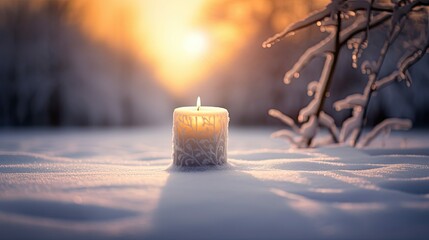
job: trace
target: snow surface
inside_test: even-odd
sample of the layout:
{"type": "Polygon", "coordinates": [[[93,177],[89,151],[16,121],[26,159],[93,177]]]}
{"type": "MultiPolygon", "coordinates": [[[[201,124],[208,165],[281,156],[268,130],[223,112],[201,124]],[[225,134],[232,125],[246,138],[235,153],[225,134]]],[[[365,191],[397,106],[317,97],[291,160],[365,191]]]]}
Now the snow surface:
{"type": "Polygon", "coordinates": [[[391,239],[427,239],[429,232],[429,135],[427,131],[395,133],[388,139],[379,138],[368,148],[361,150],[338,146],[314,149],[290,149],[284,141],[268,138],[274,129],[230,129],[228,165],[208,170],[184,171],[171,167],[171,132],[169,127],[146,129],[122,129],[0,130],[0,233],[2,239],[218,239],[346,239],[378,238],[391,239]]]}

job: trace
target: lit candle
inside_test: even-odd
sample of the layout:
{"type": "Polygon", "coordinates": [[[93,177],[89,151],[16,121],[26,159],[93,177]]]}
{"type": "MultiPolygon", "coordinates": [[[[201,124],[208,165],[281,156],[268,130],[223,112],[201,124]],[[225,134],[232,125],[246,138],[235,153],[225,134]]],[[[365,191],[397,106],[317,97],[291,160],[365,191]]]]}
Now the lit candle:
{"type": "Polygon", "coordinates": [[[196,166],[219,165],[226,163],[227,159],[227,143],[229,118],[227,109],[216,107],[202,106],[199,96],[197,102],[197,106],[175,108],[173,116],[173,163],[177,166],[196,166]]]}

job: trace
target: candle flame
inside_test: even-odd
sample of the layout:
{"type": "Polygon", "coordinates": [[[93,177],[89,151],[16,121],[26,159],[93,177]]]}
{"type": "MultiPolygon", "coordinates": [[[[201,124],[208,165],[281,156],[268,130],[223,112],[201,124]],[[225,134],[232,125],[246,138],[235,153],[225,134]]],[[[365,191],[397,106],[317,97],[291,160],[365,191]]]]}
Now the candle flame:
{"type": "Polygon", "coordinates": [[[197,104],[197,110],[198,112],[201,106],[201,100],[199,96],[198,95],[196,106],[197,104]]]}

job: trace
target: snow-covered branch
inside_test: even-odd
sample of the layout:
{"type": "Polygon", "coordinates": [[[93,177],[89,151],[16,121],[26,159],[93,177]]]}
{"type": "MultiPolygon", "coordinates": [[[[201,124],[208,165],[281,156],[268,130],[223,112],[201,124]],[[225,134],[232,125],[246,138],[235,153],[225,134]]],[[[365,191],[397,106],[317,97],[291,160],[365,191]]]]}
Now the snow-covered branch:
{"type": "Polygon", "coordinates": [[[285,115],[278,110],[274,109],[270,109],[268,113],[271,116],[276,118],[280,120],[287,125],[292,128],[295,132],[299,132],[299,127],[295,124],[293,119],[285,115]]]}
{"type": "Polygon", "coordinates": [[[324,127],[328,129],[331,135],[334,142],[337,143],[340,141],[338,139],[339,135],[339,131],[335,124],[335,122],[333,118],[329,115],[326,113],[322,111],[319,116],[319,124],[324,127]]]}
{"type": "Polygon", "coordinates": [[[373,85],[373,89],[374,91],[379,89],[391,83],[396,80],[400,81],[404,79],[409,87],[412,82],[412,79],[408,71],[408,70],[413,64],[417,62],[423,57],[427,50],[429,46],[429,45],[427,45],[421,49],[418,49],[410,54],[402,58],[402,60],[398,62],[397,70],[394,71],[387,76],[379,80],[373,85]]]}
{"type": "MultiPolygon", "coordinates": [[[[406,80],[408,85],[412,82],[408,70],[413,64],[419,61],[428,50],[429,44],[429,27],[428,0],[398,0],[390,2],[375,0],[333,0],[330,4],[323,9],[313,13],[303,20],[289,26],[283,31],[270,38],[263,43],[263,47],[270,47],[275,43],[298,30],[316,24],[322,32],[328,32],[328,35],[324,35],[321,41],[307,49],[288,72],[284,75],[284,83],[289,84],[293,78],[298,78],[301,70],[317,57],[325,57],[324,67],[318,80],[310,82],[307,87],[307,95],[314,97],[307,106],[300,110],[297,121],[302,124],[299,128],[291,118],[276,110],[270,110],[269,114],[274,117],[279,118],[282,122],[291,127],[293,131],[283,130],[276,132],[272,137],[280,137],[288,139],[299,147],[306,147],[310,146],[319,126],[326,127],[329,131],[334,141],[338,143],[344,143],[350,139],[351,145],[356,146],[365,125],[366,114],[373,92],[396,80],[406,80]],[[353,50],[352,57],[352,66],[357,68],[359,59],[369,43],[369,37],[371,30],[380,25],[389,26],[383,44],[374,61],[366,60],[361,63],[362,73],[368,76],[368,81],[362,93],[356,93],[334,103],[334,108],[338,111],[346,109],[352,109],[352,116],[345,120],[339,130],[336,126],[334,120],[322,110],[327,93],[333,77],[341,48],[346,44],[353,50]],[[384,66],[386,57],[392,46],[403,31],[405,22],[410,21],[412,27],[413,21],[420,21],[412,16],[422,11],[426,11],[427,21],[425,21],[427,31],[418,37],[425,41],[414,40],[411,44],[414,49],[410,52],[409,48],[398,63],[395,70],[383,78],[378,76],[384,66]],[[425,42],[425,46],[414,47],[416,42],[425,42]],[[346,23],[342,24],[343,17],[346,23]]],[[[388,119],[378,126],[362,141],[365,146],[383,129],[401,129],[411,127],[411,121],[400,119],[388,119]]]]}
{"type": "MultiPolygon", "coordinates": [[[[325,38],[317,44],[307,49],[290,70],[285,74],[284,79],[285,84],[289,84],[293,78],[298,77],[301,70],[313,59],[318,56],[325,54],[329,52],[333,52],[332,46],[334,45],[335,37],[335,28],[331,26],[324,27],[330,34],[325,38]]],[[[366,29],[366,18],[363,16],[358,16],[353,24],[344,29],[340,31],[339,40],[339,45],[343,45],[346,41],[354,35],[366,29]]],[[[376,15],[368,28],[372,28],[385,21],[389,18],[390,14],[388,13],[384,13],[376,15]]]]}
{"type": "Polygon", "coordinates": [[[295,136],[298,135],[291,131],[286,129],[282,129],[282,130],[277,131],[271,134],[271,137],[274,138],[284,138],[286,139],[294,145],[297,146],[299,146],[299,140],[297,140],[296,141],[295,136]]]}
{"type": "Polygon", "coordinates": [[[359,111],[359,114],[353,114],[353,119],[355,115],[356,116],[361,116],[361,119],[355,119],[356,122],[361,122],[357,130],[357,134],[353,136],[352,144],[355,146],[359,140],[363,129],[365,126],[367,111],[371,98],[372,94],[375,90],[374,85],[379,77],[379,73],[383,65],[386,56],[389,49],[402,31],[407,14],[412,10],[415,5],[415,2],[412,2],[407,5],[402,5],[402,3],[398,2],[395,7],[391,19],[390,30],[384,42],[383,46],[380,51],[378,58],[375,64],[371,66],[370,73],[367,84],[364,90],[363,95],[366,99],[365,105],[363,107],[363,111],[359,108],[354,108],[353,111],[359,111]]]}
{"type": "Polygon", "coordinates": [[[362,10],[366,10],[370,8],[374,11],[383,12],[393,12],[393,5],[388,3],[380,2],[373,3],[371,0],[356,0],[342,1],[334,0],[323,9],[315,11],[306,18],[292,24],[285,28],[282,32],[278,33],[264,41],[262,45],[265,48],[269,48],[284,38],[290,35],[294,35],[294,32],[299,30],[310,26],[316,24],[321,21],[325,18],[331,16],[335,16],[338,11],[341,11],[345,13],[350,13],[353,15],[358,11],[362,10]]]}
{"type": "Polygon", "coordinates": [[[317,90],[316,88],[314,99],[304,108],[299,112],[298,121],[301,122],[307,121],[310,116],[318,114],[318,108],[321,103],[320,103],[325,96],[323,90],[324,89],[325,89],[328,82],[329,72],[331,68],[333,63],[334,55],[331,53],[327,53],[324,67],[318,83],[317,90]]]}
{"type": "Polygon", "coordinates": [[[386,119],[373,128],[361,141],[359,144],[359,147],[365,147],[382,132],[385,131],[385,132],[389,132],[392,130],[407,130],[411,128],[412,124],[411,120],[407,119],[391,118],[390,119],[386,119]]]}
{"type": "Polygon", "coordinates": [[[271,109],[269,112],[270,115],[279,119],[286,124],[291,127],[293,131],[285,129],[274,132],[270,137],[277,138],[285,138],[298,147],[308,147],[308,140],[313,138],[316,135],[318,127],[318,121],[316,116],[311,116],[309,121],[303,124],[300,128],[296,126],[292,119],[277,110],[271,109]]]}
{"type": "Polygon", "coordinates": [[[319,10],[312,13],[306,18],[305,19],[292,24],[285,28],[282,32],[278,33],[264,41],[262,45],[265,48],[270,48],[272,45],[281,40],[285,37],[289,35],[293,35],[295,31],[296,31],[309,26],[316,23],[316,22],[321,20],[329,15],[330,13],[329,9],[325,8],[326,9],[319,10]]]}
{"type": "Polygon", "coordinates": [[[361,107],[363,107],[366,103],[366,97],[361,94],[354,94],[349,96],[348,96],[344,99],[338,101],[334,103],[334,109],[335,107],[336,111],[340,111],[346,109],[348,109],[360,106],[361,107]]]}

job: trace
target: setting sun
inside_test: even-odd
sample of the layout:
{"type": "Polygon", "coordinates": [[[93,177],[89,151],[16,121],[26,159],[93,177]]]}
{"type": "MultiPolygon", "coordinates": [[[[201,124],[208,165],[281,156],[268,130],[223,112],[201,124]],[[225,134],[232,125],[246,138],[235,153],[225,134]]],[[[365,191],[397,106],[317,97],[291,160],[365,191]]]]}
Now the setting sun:
{"type": "Polygon", "coordinates": [[[183,48],[186,54],[190,57],[197,58],[202,56],[208,49],[208,39],[205,33],[198,31],[193,31],[188,34],[185,38],[183,42],[183,48]]]}
{"type": "MultiPolygon", "coordinates": [[[[308,6],[299,4],[299,1],[292,1],[296,4],[289,4],[264,0],[232,1],[194,0],[185,1],[169,0],[158,1],[154,0],[139,1],[135,0],[118,1],[114,0],[94,1],[75,0],[71,2],[70,22],[78,23],[87,34],[98,43],[106,44],[110,47],[125,52],[138,59],[144,65],[149,66],[151,72],[159,84],[171,94],[177,97],[184,96],[195,86],[205,80],[218,69],[229,64],[232,59],[246,43],[246,39],[252,39],[260,28],[264,19],[270,19],[272,25],[277,32],[291,21],[300,17],[311,10],[308,6]],[[273,12],[273,8],[278,5],[281,10],[273,12]],[[282,14],[288,10],[288,15],[282,14]]],[[[314,2],[319,4],[326,0],[314,2]]]]}
{"type": "Polygon", "coordinates": [[[232,4],[224,5],[211,0],[201,0],[179,1],[174,0],[156,1],[137,1],[133,0],[123,1],[105,0],[107,1],[72,1],[74,11],[70,14],[71,20],[82,25],[84,30],[95,40],[106,43],[110,46],[120,50],[129,52],[151,67],[152,72],[160,84],[173,95],[182,96],[195,85],[204,80],[212,71],[227,64],[229,60],[243,45],[240,41],[250,37],[258,27],[255,19],[270,12],[269,4],[262,0],[243,1],[232,4]],[[213,18],[220,11],[225,11],[221,18],[213,18]],[[246,12],[236,10],[243,8],[246,12]]]}

